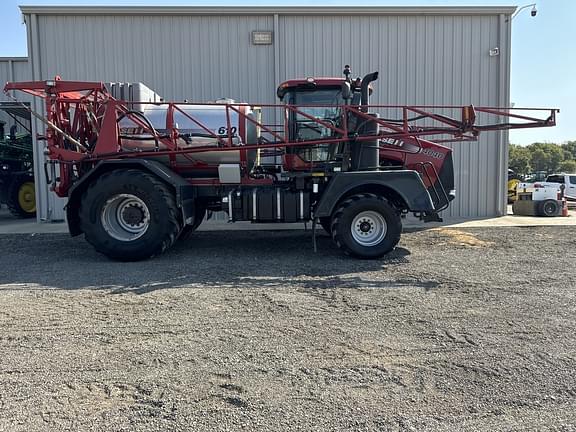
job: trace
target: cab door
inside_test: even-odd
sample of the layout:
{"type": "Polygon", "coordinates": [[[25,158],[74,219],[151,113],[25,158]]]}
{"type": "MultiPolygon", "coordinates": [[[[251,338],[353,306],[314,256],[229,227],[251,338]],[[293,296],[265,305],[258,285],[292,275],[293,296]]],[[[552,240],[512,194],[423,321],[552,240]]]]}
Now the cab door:
{"type": "Polygon", "coordinates": [[[570,175],[566,177],[568,181],[566,184],[565,195],[572,198],[576,201],[576,175],[570,175]]]}

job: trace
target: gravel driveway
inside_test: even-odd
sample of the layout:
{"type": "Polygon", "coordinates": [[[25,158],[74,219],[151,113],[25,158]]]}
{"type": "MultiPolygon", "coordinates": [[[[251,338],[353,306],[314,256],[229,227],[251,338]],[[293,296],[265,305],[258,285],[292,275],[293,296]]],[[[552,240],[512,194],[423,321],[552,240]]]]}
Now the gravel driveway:
{"type": "Polygon", "coordinates": [[[526,228],[441,229],[404,234],[399,248],[383,261],[360,261],[340,256],[326,235],[319,238],[319,252],[313,253],[309,232],[200,232],[186,245],[180,244],[164,256],[143,263],[115,263],[95,253],[84,241],[61,235],[0,235],[0,431],[257,431],[534,430],[576,431],[576,227],[526,228]]]}

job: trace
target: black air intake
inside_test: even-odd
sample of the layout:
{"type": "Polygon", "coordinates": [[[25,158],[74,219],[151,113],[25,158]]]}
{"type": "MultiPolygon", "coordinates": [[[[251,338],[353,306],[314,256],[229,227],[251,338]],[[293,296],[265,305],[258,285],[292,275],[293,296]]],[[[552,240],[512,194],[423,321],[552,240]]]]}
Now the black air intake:
{"type": "MultiPolygon", "coordinates": [[[[351,161],[351,167],[352,171],[358,171],[375,170],[379,168],[379,143],[377,138],[372,140],[358,141],[353,141],[350,143],[351,149],[350,153],[351,161]]],[[[363,117],[358,117],[357,120],[358,126],[357,130],[359,137],[375,135],[376,137],[379,133],[379,125],[377,122],[371,121],[363,117]]],[[[371,117],[378,118],[379,114],[366,114],[371,117]]]]}

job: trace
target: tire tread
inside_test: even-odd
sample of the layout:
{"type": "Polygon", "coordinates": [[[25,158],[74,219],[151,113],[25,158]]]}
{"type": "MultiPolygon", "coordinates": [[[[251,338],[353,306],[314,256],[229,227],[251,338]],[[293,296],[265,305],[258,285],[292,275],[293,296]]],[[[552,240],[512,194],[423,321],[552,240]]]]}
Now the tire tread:
{"type": "Polygon", "coordinates": [[[133,170],[113,170],[105,173],[100,176],[94,181],[90,183],[81,201],[80,210],[80,228],[84,233],[85,240],[95,248],[98,252],[117,260],[126,261],[131,261],[151,258],[161,254],[167,250],[174,244],[180,233],[182,228],[182,224],[179,216],[176,211],[177,207],[175,197],[166,184],[147,172],[131,169],[133,170]],[[158,246],[139,255],[136,258],[112,253],[104,248],[101,240],[93,230],[93,226],[90,222],[90,211],[89,207],[92,200],[95,199],[100,189],[110,181],[114,182],[115,179],[123,176],[134,177],[134,179],[145,179],[150,183],[161,199],[168,210],[167,222],[169,226],[168,234],[158,246]]]}
{"type": "MultiPolygon", "coordinates": [[[[391,210],[393,211],[397,211],[389,202],[385,197],[370,193],[361,193],[349,197],[342,201],[336,209],[332,217],[331,232],[332,238],[337,247],[343,251],[347,255],[358,256],[364,258],[370,258],[365,256],[361,256],[349,246],[342,236],[343,234],[350,227],[341,227],[341,221],[347,209],[352,205],[362,199],[374,199],[379,201],[391,210]]],[[[393,237],[389,240],[391,240],[392,247],[383,254],[387,253],[395,247],[400,240],[401,234],[401,224],[398,217],[398,222],[400,225],[400,229],[393,229],[392,231],[393,237]]],[[[372,258],[376,258],[379,256],[375,256],[372,258]]]]}

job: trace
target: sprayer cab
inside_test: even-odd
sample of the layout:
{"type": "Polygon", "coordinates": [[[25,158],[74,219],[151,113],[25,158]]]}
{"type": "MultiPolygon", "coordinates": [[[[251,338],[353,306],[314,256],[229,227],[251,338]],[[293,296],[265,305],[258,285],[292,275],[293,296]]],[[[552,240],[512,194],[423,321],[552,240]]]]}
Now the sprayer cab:
{"type": "Polygon", "coordinates": [[[369,98],[373,90],[371,83],[378,79],[378,72],[373,72],[361,78],[352,79],[350,65],[345,65],[342,78],[319,78],[311,77],[286,81],[277,88],[277,95],[284,104],[298,107],[299,113],[289,112],[287,122],[290,139],[302,142],[310,141],[311,145],[286,150],[286,161],[289,168],[294,170],[316,168],[325,168],[330,165],[342,165],[342,171],[374,170],[379,168],[378,149],[378,142],[374,140],[359,142],[352,146],[347,141],[335,146],[328,143],[312,144],[316,141],[341,138],[343,134],[338,131],[345,125],[356,135],[377,134],[378,125],[342,109],[345,106],[356,107],[361,113],[369,113],[369,98]]]}
{"type": "MultiPolygon", "coordinates": [[[[312,93],[318,91],[331,92],[333,97],[329,101],[337,101],[347,105],[367,105],[369,96],[372,94],[373,90],[371,83],[378,79],[378,71],[367,75],[363,78],[358,77],[354,79],[350,78],[351,72],[350,66],[346,65],[343,72],[345,78],[323,77],[318,78],[312,77],[308,77],[304,79],[295,79],[286,81],[280,84],[277,90],[277,96],[282,102],[287,104],[292,103],[297,99],[293,95],[301,93],[312,93]]],[[[312,96],[305,99],[309,103],[317,102],[318,104],[325,103],[326,99],[322,97],[316,98],[312,96]]]]}

